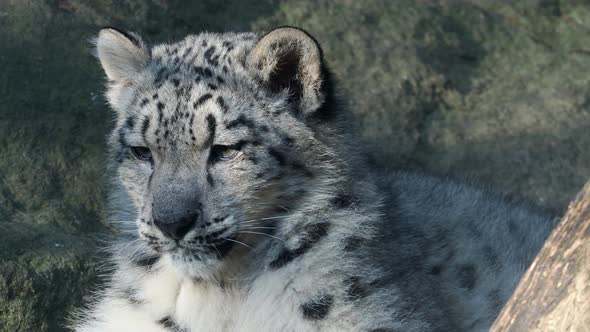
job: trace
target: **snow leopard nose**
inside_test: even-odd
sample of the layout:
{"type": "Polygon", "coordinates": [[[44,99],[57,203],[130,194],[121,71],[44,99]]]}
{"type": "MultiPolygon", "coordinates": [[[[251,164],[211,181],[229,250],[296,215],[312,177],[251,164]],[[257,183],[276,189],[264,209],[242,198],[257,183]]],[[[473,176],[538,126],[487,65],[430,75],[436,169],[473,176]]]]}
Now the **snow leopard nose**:
{"type": "Polygon", "coordinates": [[[195,177],[187,169],[180,167],[172,167],[171,165],[163,163],[156,167],[149,184],[151,189],[152,199],[152,219],[157,228],[166,236],[176,240],[180,240],[202,220],[202,195],[199,183],[195,177]]]}
{"type": "Polygon", "coordinates": [[[168,237],[177,240],[181,240],[199,221],[202,217],[201,206],[198,199],[198,196],[191,192],[176,190],[170,190],[168,187],[168,190],[156,192],[154,196],[154,201],[152,205],[152,216],[154,224],[158,227],[163,234],[168,237]]]}
{"type": "Polygon", "coordinates": [[[159,219],[154,217],[154,223],[160,230],[164,235],[176,240],[181,240],[193,228],[199,218],[199,212],[195,212],[181,216],[175,219],[159,219]]]}

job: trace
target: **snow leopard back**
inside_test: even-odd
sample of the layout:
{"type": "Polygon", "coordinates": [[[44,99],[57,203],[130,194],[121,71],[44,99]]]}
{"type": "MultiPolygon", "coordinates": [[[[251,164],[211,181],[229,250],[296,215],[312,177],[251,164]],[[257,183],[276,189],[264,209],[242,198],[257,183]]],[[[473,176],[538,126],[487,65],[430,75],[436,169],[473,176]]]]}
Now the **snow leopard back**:
{"type": "Polygon", "coordinates": [[[387,241],[376,243],[369,252],[388,268],[395,281],[404,285],[401,289],[415,299],[416,306],[434,295],[441,304],[433,310],[456,323],[458,330],[471,331],[487,331],[554,226],[557,220],[544,213],[498,194],[456,181],[415,174],[397,172],[379,177],[383,192],[389,193],[385,206],[389,218],[382,223],[381,234],[387,241]]]}

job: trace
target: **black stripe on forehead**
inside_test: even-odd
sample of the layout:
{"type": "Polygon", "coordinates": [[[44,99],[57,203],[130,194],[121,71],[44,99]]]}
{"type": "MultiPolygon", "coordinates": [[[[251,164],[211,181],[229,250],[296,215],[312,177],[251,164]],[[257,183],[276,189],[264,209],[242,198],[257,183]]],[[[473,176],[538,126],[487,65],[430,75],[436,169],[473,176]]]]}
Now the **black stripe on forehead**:
{"type": "Polygon", "coordinates": [[[255,126],[254,121],[248,118],[244,115],[240,114],[237,119],[228,122],[227,121],[225,125],[227,129],[231,129],[235,127],[243,126],[247,127],[251,129],[255,129],[255,126]]]}
{"type": "Polygon", "coordinates": [[[224,99],[220,96],[218,96],[216,100],[217,103],[223,112],[226,113],[228,110],[228,106],[226,104],[224,99]]]}
{"type": "Polygon", "coordinates": [[[216,129],[216,121],[215,117],[211,114],[208,114],[206,118],[206,122],[207,126],[208,134],[207,138],[203,144],[202,149],[204,150],[206,149],[213,143],[215,135],[216,129]]]}
{"type": "Polygon", "coordinates": [[[158,102],[157,105],[158,112],[158,116],[159,122],[162,122],[163,118],[163,111],[165,107],[165,104],[161,103],[163,102],[158,102]]]}
{"type": "Polygon", "coordinates": [[[196,109],[203,104],[208,100],[212,98],[212,94],[208,93],[202,96],[196,101],[194,102],[193,107],[195,109],[196,109]]]}
{"type": "Polygon", "coordinates": [[[150,121],[149,117],[146,116],[143,121],[142,123],[141,130],[142,135],[145,141],[145,135],[147,131],[148,130],[150,125],[150,121]]]}

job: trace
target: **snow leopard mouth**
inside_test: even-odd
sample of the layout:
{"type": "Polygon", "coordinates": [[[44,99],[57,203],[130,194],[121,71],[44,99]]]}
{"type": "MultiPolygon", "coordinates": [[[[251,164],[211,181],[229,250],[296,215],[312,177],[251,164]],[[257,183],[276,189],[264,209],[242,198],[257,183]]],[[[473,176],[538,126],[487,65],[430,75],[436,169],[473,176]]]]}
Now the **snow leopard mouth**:
{"type": "MultiPolygon", "coordinates": [[[[209,235],[196,237],[190,240],[174,240],[166,251],[174,255],[189,256],[198,260],[202,260],[209,259],[213,256],[218,259],[224,259],[234,247],[237,242],[235,234],[231,234],[223,234],[223,236],[214,237],[209,235]]],[[[227,230],[225,229],[218,232],[213,232],[215,233],[225,232],[227,230]]]]}

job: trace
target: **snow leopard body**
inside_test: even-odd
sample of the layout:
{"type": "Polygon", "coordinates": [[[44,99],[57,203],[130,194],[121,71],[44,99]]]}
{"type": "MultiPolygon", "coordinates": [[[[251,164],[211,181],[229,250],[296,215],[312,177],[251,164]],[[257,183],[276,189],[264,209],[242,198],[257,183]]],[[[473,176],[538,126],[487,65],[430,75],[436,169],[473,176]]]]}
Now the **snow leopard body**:
{"type": "Polygon", "coordinates": [[[285,27],[266,33],[200,33],[174,43],[147,46],[138,35],[109,28],[101,30],[96,40],[97,54],[108,78],[107,98],[116,115],[117,121],[109,142],[116,177],[112,200],[121,241],[113,248],[113,270],[108,282],[77,318],[73,327],[78,332],[107,331],[483,331],[489,328],[554,225],[550,217],[489,192],[452,181],[400,172],[385,173],[371,169],[342,109],[335,100],[330,79],[317,42],[302,30],[285,27]]]}

